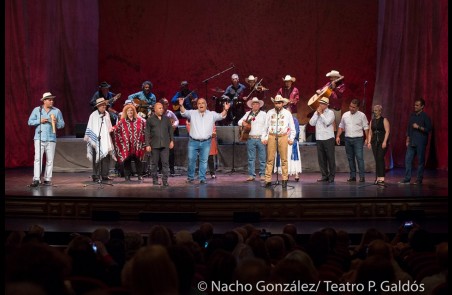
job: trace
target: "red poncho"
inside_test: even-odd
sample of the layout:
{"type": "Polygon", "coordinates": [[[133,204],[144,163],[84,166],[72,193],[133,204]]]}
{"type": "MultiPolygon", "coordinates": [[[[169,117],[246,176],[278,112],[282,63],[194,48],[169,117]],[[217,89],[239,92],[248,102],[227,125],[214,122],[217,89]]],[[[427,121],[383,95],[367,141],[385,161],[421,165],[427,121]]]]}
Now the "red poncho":
{"type": "Polygon", "coordinates": [[[123,117],[116,125],[113,130],[112,136],[116,154],[118,162],[121,163],[131,155],[136,155],[141,161],[144,157],[145,151],[145,119],[137,118],[131,121],[123,117]]]}

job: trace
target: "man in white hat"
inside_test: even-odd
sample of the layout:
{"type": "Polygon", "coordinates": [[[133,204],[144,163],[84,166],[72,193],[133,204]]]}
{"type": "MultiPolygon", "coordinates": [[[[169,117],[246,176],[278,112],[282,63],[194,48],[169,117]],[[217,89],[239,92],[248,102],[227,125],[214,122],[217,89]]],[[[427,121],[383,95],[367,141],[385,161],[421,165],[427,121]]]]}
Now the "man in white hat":
{"type": "Polygon", "coordinates": [[[248,173],[249,175],[246,181],[254,181],[256,174],[255,170],[256,148],[258,153],[259,167],[259,172],[260,180],[265,180],[265,172],[266,152],[265,147],[261,140],[261,137],[264,132],[266,112],[260,110],[264,104],[264,102],[256,97],[251,98],[253,99],[247,101],[247,106],[252,109],[245,114],[238,122],[238,126],[242,126],[249,133],[247,143],[248,167],[248,173]]]}
{"type": "Polygon", "coordinates": [[[87,143],[87,158],[92,161],[93,169],[92,179],[95,183],[101,179],[105,181],[112,180],[109,176],[110,160],[111,158],[117,161],[114,152],[114,146],[109,132],[112,131],[112,126],[109,114],[106,110],[108,102],[103,97],[96,100],[96,108],[98,109],[91,113],[87,125],[87,130],[86,128],[84,139],[87,143]]]}
{"type": "Polygon", "coordinates": [[[317,149],[318,161],[321,174],[321,178],[316,181],[318,182],[324,182],[333,183],[334,181],[336,168],[335,157],[335,145],[334,126],[335,116],[333,111],[328,108],[329,103],[329,99],[325,97],[322,97],[319,102],[319,106],[309,121],[310,126],[315,126],[316,143],[317,149]]]}
{"type": "Polygon", "coordinates": [[[285,98],[288,98],[289,102],[283,107],[288,109],[292,114],[296,114],[297,112],[297,104],[299,100],[299,91],[295,86],[294,88],[293,84],[296,80],[296,78],[289,75],[287,75],[282,79],[284,82],[284,87],[280,88],[277,93],[277,95],[280,95],[285,98]]]}
{"type": "Polygon", "coordinates": [[[340,71],[332,70],[325,75],[329,80],[322,88],[317,90],[316,93],[319,94],[325,89],[329,88],[331,90],[331,94],[329,96],[329,108],[334,112],[336,125],[335,128],[339,125],[341,119],[342,113],[341,109],[342,105],[342,100],[343,94],[346,88],[344,81],[344,77],[338,72],[340,71]]]}
{"type": "Polygon", "coordinates": [[[239,83],[239,77],[237,74],[233,74],[231,77],[232,84],[228,86],[222,96],[222,98],[230,102],[230,110],[227,115],[227,119],[226,123],[229,123],[230,125],[237,126],[238,119],[242,117],[244,110],[244,98],[243,93],[246,87],[243,84],[239,83]]]}
{"type": "Polygon", "coordinates": [[[53,162],[56,145],[56,136],[55,129],[62,129],[65,125],[61,111],[57,108],[53,106],[55,96],[48,92],[43,94],[41,99],[42,105],[34,108],[28,120],[28,125],[36,127],[35,131],[34,142],[35,151],[34,162],[34,175],[31,187],[37,187],[40,183],[42,163],[41,163],[44,151],[46,155],[46,164],[44,176],[44,185],[51,185],[52,174],[53,170],[53,162]]]}
{"type": "Polygon", "coordinates": [[[278,151],[281,157],[282,179],[282,188],[287,189],[288,173],[288,145],[292,145],[296,134],[294,122],[291,112],[282,107],[290,102],[288,99],[284,98],[280,95],[276,95],[275,98],[271,98],[275,106],[275,108],[268,111],[266,115],[266,119],[264,128],[264,132],[261,137],[262,143],[267,146],[267,155],[265,175],[265,187],[271,187],[271,183],[273,167],[276,152],[278,151]]]}
{"type": "MultiPolygon", "coordinates": [[[[246,79],[245,77],[245,82],[248,84],[246,88],[243,93],[243,95],[245,99],[245,101],[250,101],[254,96],[263,101],[265,101],[265,93],[268,89],[263,86],[259,83],[258,82],[258,77],[253,75],[249,75],[246,79]]],[[[248,107],[248,104],[245,105],[246,112],[252,109],[248,107]]]]}

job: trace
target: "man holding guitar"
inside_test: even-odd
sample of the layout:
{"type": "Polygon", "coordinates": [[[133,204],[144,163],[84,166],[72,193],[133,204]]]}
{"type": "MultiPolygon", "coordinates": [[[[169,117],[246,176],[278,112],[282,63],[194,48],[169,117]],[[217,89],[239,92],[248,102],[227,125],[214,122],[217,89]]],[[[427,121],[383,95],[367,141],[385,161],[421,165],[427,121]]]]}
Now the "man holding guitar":
{"type": "Polygon", "coordinates": [[[198,96],[195,91],[196,90],[190,91],[189,87],[189,83],[186,81],[182,81],[180,85],[180,90],[175,94],[171,100],[173,110],[177,117],[180,119],[182,118],[179,108],[180,108],[179,103],[179,98],[183,96],[184,100],[183,104],[185,109],[188,110],[196,109],[197,107],[196,103],[198,98],[198,96]]]}
{"type": "Polygon", "coordinates": [[[342,102],[342,97],[345,90],[344,76],[342,76],[337,70],[333,70],[325,75],[331,80],[322,87],[322,88],[316,91],[317,95],[327,97],[329,100],[329,107],[334,113],[335,115],[336,129],[339,124],[342,116],[341,110],[342,102]]]}
{"type": "Polygon", "coordinates": [[[96,91],[93,95],[91,99],[90,104],[92,106],[92,110],[96,110],[97,109],[96,104],[96,100],[99,98],[103,98],[108,101],[107,106],[107,110],[110,115],[111,122],[113,126],[117,123],[118,119],[118,111],[116,111],[113,107],[113,105],[117,99],[121,97],[121,93],[117,94],[109,91],[110,85],[105,81],[103,81],[99,86],[99,90],[96,91]]]}

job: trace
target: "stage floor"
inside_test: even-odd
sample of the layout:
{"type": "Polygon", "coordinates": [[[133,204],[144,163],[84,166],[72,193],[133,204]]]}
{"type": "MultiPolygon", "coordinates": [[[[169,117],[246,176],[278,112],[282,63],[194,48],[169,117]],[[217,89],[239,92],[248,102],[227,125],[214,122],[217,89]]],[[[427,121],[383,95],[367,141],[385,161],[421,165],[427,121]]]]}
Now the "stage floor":
{"type": "MultiPolygon", "coordinates": [[[[385,186],[373,185],[374,173],[366,173],[366,183],[357,182],[351,183],[345,182],[349,178],[349,173],[337,173],[334,184],[315,182],[320,177],[320,173],[301,173],[299,182],[294,181],[293,177],[289,178],[288,189],[284,191],[280,184],[270,189],[263,186],[264,182],[258,180],[246,183],[247,174],[242,172],[226,173],[218,173],[216,179],[207,178],[207,184],[200,184],[196,180],[194,185],[185,183],[187,173],[180,171],[181,175],[169,178],[170,187],[156,186],[152,184],[152,178],[144,177],[144,182],[139,182],[136,177],[132,177],[132,181],[127,182],[121,177],[114,177],[114,181],[106,182],[114,185],[99,184],[91,182],[91,174],[87,172],[53,173],[53,186],[40,186],[36,188],[29,188],[32,178],[32,168],[5,169],[5,196],[10,197],[25,197],[29,196],[52,197],[84,197],[137,198],[200,199],[207,198],[220,199],[243,198],[247,199],[276,198],[299,198],[303,199],[324,198],[400,197],[416,197],[439,196],[448,197],[448,171],[426,171],[423,185],[405,185],[396,183],[403,178],[404,169],[393,169],[387,172],[385,186]]],[[[276,174],[273,174],[273,183],[276,183],[276,174]]]]}

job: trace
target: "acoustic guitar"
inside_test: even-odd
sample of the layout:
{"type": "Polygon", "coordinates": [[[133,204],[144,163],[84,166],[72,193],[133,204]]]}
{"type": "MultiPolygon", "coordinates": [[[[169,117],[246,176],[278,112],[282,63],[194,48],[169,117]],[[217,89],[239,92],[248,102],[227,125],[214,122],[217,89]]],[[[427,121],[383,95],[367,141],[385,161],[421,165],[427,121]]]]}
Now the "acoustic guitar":
{"type": "MultiPolygon", "coordinates": [[[[177,102],[172,104],[174,112],[175,111],[179,110],[180,106],[178,100],[177,102]]],[[[192,94],[196,91],[194,90],[192,91],[188,94],[188,95],[184,97],[184,101],[190,97],[192,97],[192,94]]],[[[192,107],[195,108],[194,103],[196,100],[197,99],[192,99],[191,102],[192,107]]]]}
{"type": "Polygon", "coordinates": [[[321,98],[324,97],[328,98],[331,96],[332,90],[331,85],[333,82],[336,83],[345,78],[342,76],[340,77],[339,77],[330,83],[326,86],[321,89],[319,94],[315,94],[309,99],[308,104],[312,111],[314,111],[318,108],[320,101],[321,98]]]}

